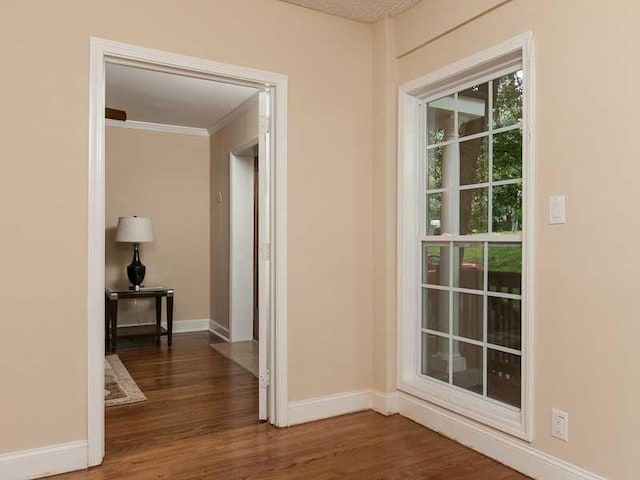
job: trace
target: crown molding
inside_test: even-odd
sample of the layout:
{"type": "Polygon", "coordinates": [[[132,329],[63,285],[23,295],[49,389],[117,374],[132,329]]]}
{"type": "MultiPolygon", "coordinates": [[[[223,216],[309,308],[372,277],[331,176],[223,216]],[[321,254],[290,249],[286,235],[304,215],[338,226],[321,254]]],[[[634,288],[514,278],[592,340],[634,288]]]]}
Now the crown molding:
{"type": "Polygon", "coordinates": [[[259,90],[251,96],[242,103],[237,107],[220,119],[215,125],[208,129],[208,135],[210,136],[223,128],[228,125],[252,107],[258,103],[259,90]]]}
{"type": "Polygon", "coordinates": [[[190,127],[174,125],[137,121],[132,120],[122,121],[110,119],[106,119],[105,122],[106,126],[151,131],[199,136],[210,136],[209,131],[204,128],[190,127]]]}

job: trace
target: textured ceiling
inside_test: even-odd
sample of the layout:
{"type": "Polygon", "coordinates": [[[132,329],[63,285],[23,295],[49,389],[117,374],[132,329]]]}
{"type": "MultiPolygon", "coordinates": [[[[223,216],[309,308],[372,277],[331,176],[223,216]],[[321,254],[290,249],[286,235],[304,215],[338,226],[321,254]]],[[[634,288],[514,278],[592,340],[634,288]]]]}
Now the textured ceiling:
{"type": "Polygon", "coordinates": [[[395,16],[419,2],[421,0],[281,0],[286,2],[321,11],[326,13],[343,17],[362,22],[372,23],[382,18],[395,16]]]}

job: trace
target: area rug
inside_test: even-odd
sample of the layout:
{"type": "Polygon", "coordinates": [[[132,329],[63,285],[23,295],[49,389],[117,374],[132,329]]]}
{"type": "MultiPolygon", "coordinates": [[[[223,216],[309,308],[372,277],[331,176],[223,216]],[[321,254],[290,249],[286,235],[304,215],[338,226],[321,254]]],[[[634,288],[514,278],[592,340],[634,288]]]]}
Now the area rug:
{"type": "Polygon", "coordinates": [[[210,344],[210,347],[217,351],[219,353],[243,368],[256,377],[259,377],[259,369],[258,342],[254,341],[241,341],[243,342],[223,343],[216,343],[210,344]]]}
{"type": "Polygon", "coordinates": [[[148,400],[142,392],[125,367],[117,355],[110,355],[105,358],[105,406],[108,407],[118,405],[128,404],[148,400]]]}

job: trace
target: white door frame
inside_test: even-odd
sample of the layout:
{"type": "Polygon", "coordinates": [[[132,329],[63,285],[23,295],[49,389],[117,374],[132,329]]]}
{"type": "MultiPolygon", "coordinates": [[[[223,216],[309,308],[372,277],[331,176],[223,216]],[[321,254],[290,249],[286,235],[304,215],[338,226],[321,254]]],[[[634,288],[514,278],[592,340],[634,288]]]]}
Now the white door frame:
{"type": "MultiPolygon", "coordinates": [[[[228,200],[230,215],[229,268],[229,332],[228,337],[230,342],[241,340],[249,340],[250,338],[244,338],[238,339],[238,331],[239,317],[235,311],[234,306],[235,300],[238,293],[232,286],[235,279],[237,258],[234,246],[236,242],[236,235],[235,222],[238,216],[234,203],[234,185],[236,164],[247,156],[240,153],[252,147],[258,147],[259,139],[260,138],[256,137],[234,148],[229,155],[229,191],[228,200]]],[[[251,292],[255,294],[252,283],[251,292]]],[[[260,118],[256,118],[256,125],[260,118]]],[[[251,241],[253,244],[253,236],[251,241]]],[[[254,222],[252,217],[251,222],[254,222]]]]}
{"type": "Polygon", "coordinates": [[[271,200],[273,207],[271,215],[271,242],[272,280],[269,334],[272,353],[270,357],[271,384],[270,395],[273,399],[269,420],[275,426],[287,426],[287,187],[287,100],[288,76],[242,67],[91,37],[90,76],[90,105],[88,203],[88,274],[87,297],[87,406],[88,466],[101,465],[104,455],[104,352],[105,216],[105,62],[132,64],[153,70],[169,72],[251,86],[271,89],[274,108],[270,120],[273,141],[271,146],[272,152],[271,200]]]}

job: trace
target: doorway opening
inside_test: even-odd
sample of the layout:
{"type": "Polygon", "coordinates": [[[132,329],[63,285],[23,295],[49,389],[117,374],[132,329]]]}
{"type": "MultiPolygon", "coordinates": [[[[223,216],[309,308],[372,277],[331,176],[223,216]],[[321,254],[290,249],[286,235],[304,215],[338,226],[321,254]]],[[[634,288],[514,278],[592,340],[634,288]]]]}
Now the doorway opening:
{"type": "MultiPolygon", "coordinates": [[[[286,355],[286,102],[287,80],[286,76],[97,39],[91,39],[91,97],[89,178],[88,287],[87,359],[88,365],[88,466],[99,465],[104,457],[105,406],[104,397],[104,361],[106,336],[115,334],[105,325],[105,230],[106,220],[105,181],[105,108],[111,106],[105,104],[107,66],[123,65],[149,72],[162,73],[177,78],[192,78],[259,89],[258,146],[258,167],[253,156],[252,172],[255,197],[252,208],[258,207],[249,220],[254,225],[250,257],[253,263],[258,260],[250,281],[255,294],[251,299],[251,334],[256,333],[260,344],[259,367],[260,417],[277,426],[287,426],[286,355]]],[[[209,330],[216,332],[215,322],[220,325],[222,319],[211,316],[209,330]]]]}

